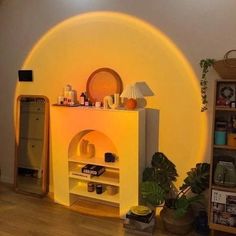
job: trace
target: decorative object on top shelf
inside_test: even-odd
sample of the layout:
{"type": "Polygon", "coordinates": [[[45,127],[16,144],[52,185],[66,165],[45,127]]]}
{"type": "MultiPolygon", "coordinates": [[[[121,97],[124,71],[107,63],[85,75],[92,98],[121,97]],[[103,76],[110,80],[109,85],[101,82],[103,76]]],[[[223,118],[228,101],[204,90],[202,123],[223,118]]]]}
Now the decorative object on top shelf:
{"type": "Polygon", "coordinates": [[[143,98],[143,95],[136,84],[130,84],[129,86],[128,84],[120,96],[122,98],[127,98],[127,100],[125,102],[125,108],[129,110],[132,110],[136,108],[137,106],[137,98],[143,98]]]}
{"type": "Polygon", "coordinates": [[[86,96],[84,92],[82,92],[79,98],[79,102],[80,106],[85,106],[86,96]]]}
{"type": "Polygon", "coordinates": [[[123,88],[122,80],[117,72],[110,68],[100,68],[96,70],[89,76],[86,86],[86,90],[88,97],[92,103],[93,103],[97,102],[95,101],[102,102],[104,97],[109,96],[116,93],[120,94],[122,92],[123,88]]]}
{"type": "Polygon", "coordinates": [[[111,96],[105,96],[103,100],[103,107],[106,109],[110,108],[115,109],[119,107],[120,103],[120,94],[116,93],[113,97],[111,96]],[[113,102],[113,98],[114,96],[114,100],[113,102]]]}
{"type": "Polygon", "coordinates": [[[76,91],[74,90],[72,90],[72,86],[68,84],[68,85],[65,86],[63,90],[63,94],[59,96],[58,97],[57,101],[57,105],[72,106],[74,106],[76,103],[76,91]]]}
{"type": "Polygon", "coordinates": [[[161,212],[161,217],[164,223],[165,229],[171,232],[182,234],[189,232],[193,226],[193,216],[191,212],[191,205],[195,202],[200,202],[202,197],[201,193],[209,187],[210,165],[207,163],[199,163],[188,172],[183,184],[178,193],[173,183],[177,179],[178,175],[175,165],[161,152],[156,152],[152,158],[151,167],[146,167],[143,173],[143,181],[141,187],[141,193],[144,201],[148,204],[155,206],[159,206],[164,203],[164,207],[161,212]],[[186,196],[190,191],[196,195],[190,197],[186,196]]]}
{"type": "Polygon", "coordinates": [[[96,101],[95,104],[95,108],[100,108],[102,105],[103,104],[99,101],[96,101]]]}

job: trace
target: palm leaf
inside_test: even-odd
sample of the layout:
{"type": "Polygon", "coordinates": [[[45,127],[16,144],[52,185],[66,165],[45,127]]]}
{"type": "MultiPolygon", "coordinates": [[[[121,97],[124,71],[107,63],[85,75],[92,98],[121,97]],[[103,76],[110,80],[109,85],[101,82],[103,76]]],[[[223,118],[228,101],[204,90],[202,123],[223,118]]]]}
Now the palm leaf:
{"type": "Polygon", "coordinates": [[[210,168],[210,164],[208,163],[198,163],[195,168],[192,168],[188,173],[187,171],[187,176],[184,180],[184,184],[180,187],[180,190],[184,191],[185,190],[188,188],[190,188],[193,193],[199,194],[209,187],[210,168]]]}
{"type": "Polygon", "coordinates": [[[141,193],[144,201],[145,201],[155,206],[161,205],[165,201],[166,191],[162,188],[156,182],[152,181],[146,181],[141,183],[141,193]]]}

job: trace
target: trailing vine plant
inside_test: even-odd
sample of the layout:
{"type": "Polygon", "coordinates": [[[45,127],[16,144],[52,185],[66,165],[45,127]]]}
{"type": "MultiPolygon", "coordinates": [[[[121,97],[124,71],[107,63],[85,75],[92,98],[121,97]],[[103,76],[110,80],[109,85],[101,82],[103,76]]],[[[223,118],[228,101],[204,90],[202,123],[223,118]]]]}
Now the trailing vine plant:
{"type": "Polygon", "coordinates": [[[208,72],[210,67],[214,64],[215,61],[216,60],[207,58],[208,59],[202,59],[200,62],[200,66],[202,69],[202,74],[200,83],[201,87],[201,95],[202,103],[201,112],[203,112],[207,110],[208,99],[207,98],[207,85],[208,83],[207,78],[206,76],[208,72]]]}

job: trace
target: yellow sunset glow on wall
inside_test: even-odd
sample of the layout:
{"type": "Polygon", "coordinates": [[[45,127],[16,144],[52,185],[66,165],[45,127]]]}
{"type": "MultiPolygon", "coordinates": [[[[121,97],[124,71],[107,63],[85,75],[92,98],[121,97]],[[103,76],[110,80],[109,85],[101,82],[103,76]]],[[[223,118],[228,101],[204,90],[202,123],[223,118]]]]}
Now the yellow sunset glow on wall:
{"type": "MultiPolygon", "coordinates": [[[[85,91],[87,79],[94,70],[103,67],[109,67],[119,73],[124,85],[136,82],[144,82],[153,90],[154,96],[146,97],[147,105],[146,107],[159,110],[160,114],[159,127],[159,145],[158,150],[164,153],[176,164],[181,181],[187,171],[198,162],[203,160],[205,155],[207,122],[206,115],[200,112],[201,102],[200,91],[197,78],[185,58],[172,41],[156,28],[139,19],[125,14],[109,12],[92,12],[73,17],[55,26],[40,39],[28,55],[21,69],[33,69],[34,83],[18,83],[16,89],[16,96],[23,94],[34,94],[47,96],[51,104],[56,103],[57,98],[61,93],[66,84],[70,84],[80,93],[85,91]]],[[[74,122],[82,122],[78,117],[74,122]]]]}

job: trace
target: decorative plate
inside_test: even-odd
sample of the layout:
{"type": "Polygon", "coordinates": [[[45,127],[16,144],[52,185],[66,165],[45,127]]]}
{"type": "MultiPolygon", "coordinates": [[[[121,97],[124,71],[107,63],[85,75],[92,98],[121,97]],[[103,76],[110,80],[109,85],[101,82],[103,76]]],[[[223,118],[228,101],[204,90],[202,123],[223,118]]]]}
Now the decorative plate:
{"type": "Polygon", "coordinates": [[[138,215],[143,216],[147,215],[151,213],[151,209],[149,207],[140,205],[141,206],[135,206],[131,207],[130,211],[134,214],[138,215]]]}
{"type": "Polygon", "coordinates": [[[221,88],[220,93],[222,97],[229,100],[234,96],[234,92],[235,92],[233,88],[230,86],[225,86],[221,88]]]}
{"type": "Polygon", "coordinates": [[[115,71],[109,68],[100,68],[96,70],[89,76],[86,87],[86,91],[89,99],[93,103],[97,101],[102,102],[104,97],[110,95],[112,95],[116,93],[121,93],[123,89],[123,86],[122,81],[118,73],[115,71]]]}

